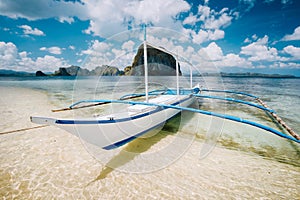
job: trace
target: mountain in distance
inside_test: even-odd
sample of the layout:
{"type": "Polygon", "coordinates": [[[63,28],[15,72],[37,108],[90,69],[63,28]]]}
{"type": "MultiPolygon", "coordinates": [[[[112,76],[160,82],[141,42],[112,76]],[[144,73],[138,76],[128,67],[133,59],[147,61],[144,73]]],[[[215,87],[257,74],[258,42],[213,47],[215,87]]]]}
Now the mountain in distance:
{"type": "Polygon", "coordinates": [[[114,67],[106,65],[101,65],[103,66],[98,66],[94,69],[90,71],[90,70],[76,66],[72,66],[65,68],[62,67],[60,68],[51,75],[54,76],[115,76],[122,75],[122,72],[116,67],[114,67]]]}
{"type": "MultiPolygon", "coordinates": [[[[147,45],[147,55],[148,71],[148,75],[151,76],[176,76],[176,60],[172,55],[153,47],[149,45],[147,45]]],[[[127,66],[124,70],[125,75],[142,76],[144,75],[144,52],[143,43],[138,49],[138,51],[135,56],[133,62],[131,66],[127,66]]],[[[182,75],[180,68],[180,63],[179,66],[179,74],[182,75]]]]}
{"type": "Polygon", "coordinates": [[[4,69],[0,69],[0,76],[17,76],[15,77],[22,76],[35,76],[35,74],[33,73],[25,72],[21,71],[17,71],[4,69]]]}
{"type": "MultiPolygon", "coordinates": [[[[125,71],[130,67],[131,69],[131,66],[127,67],[122,71],[115,67],[103,66],[96,67],[95,69],[90,71],[86,69],[83,69],[77,66],[76,67],[76,68],[73,66],[65,68],[61,68],[53,73],[54,74],[48,73],[43,73],[42,71],[38,71],[34,73],[19,71],[0,69],[0,77],[23,77],[46,76],[100,76],[113,76],[128,75],[128,71],[125,71]]],[[[257,78],[300,78],[293,75],[272,74],[252,73],[248,72],[244,73],[228,73],[223,72],[219,73],[207,73],[197,74],[193,76],[204,76],[221,77],[252,78],[250,77],[257,78]]]]}

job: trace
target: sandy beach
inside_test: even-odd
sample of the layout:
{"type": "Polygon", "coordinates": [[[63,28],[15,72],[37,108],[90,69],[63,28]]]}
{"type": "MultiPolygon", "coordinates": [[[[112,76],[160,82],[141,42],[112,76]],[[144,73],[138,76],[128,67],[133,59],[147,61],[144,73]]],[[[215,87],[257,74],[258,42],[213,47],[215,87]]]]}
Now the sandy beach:
{"type": "MultiPolygon", "coordinates": [[[[0,135],[0,198],[5,199],[300,199],[299,185],[300,181],[300,167],[270,159],[251,152],[233,150],[217,145],[207,157],[199,159],[201,143],[197,139],[177,161],[161,169],[147,173],[129,173],[108,167],[94,158],[86,149],[79,138],[55,127],[48,127],[40,128],[0,135]]],[[[29,117],[33,115],[51,116],[53,108],[46,93],[29,89],[18,88],[0,87],[0,111],[1,115],[0,132],[4,132],[38,126],[31,123],[29,117]]],[[[168,135],[150,147],[148,151],[153,151],[161,145],[173,139],[174,135],[168,135]]],[[[128,145],[142,146],[148,140],[142,140],[128,145]]],[[[133,158],[124,162],[134,162],[133,158]]]]}

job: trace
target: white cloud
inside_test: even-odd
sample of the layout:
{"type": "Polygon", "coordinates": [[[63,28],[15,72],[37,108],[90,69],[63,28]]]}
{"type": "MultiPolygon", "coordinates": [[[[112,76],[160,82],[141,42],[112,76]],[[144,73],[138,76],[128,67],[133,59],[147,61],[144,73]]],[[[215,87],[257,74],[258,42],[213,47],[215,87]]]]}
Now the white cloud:
{"type": "Polygon", "coordinates": [[[253,37],[251,37],[254,41],[258,39],[258,37],[255,33],[254,35],[251,36],[253,37]]]}
{"type": "Polygon", "coordinates": [[[45,35],[44,32],[36,28],[32,29],[33,28],[27,25],[22,25],[18,27],[23,29],[23,33],[26,35],[30,35],[43,36],[45,35]]]}
{"type": "Polygon", "coordinates": [[[66,22],[70,24],[72,24],[74,22],[74,18],[72,17],[59,17],[59,21],[62,23],[66,22]]]}
{"type": "Polygon", "coordinates": [[[277,68],[285,69],[283,68],[288,69],[300,69],[300,63],[290,62],[276,62],[274,63],[270,65],[269,64],[269,68],[274,69],[279,69],[277,68]]]}
{"type": "Polygon", "coordinates": [[[292,46],[293,45],[288,45],[290,46],[286,46],[283,50],[283,52],[287,53],[294,57],[295,59],[300,60],[300,48],[292,46]]]}
{"type": "Polygon", "coordinates": [[[187,24],[191,25],[195,25],[195,24],[198,20],[196,16],[195,16],[191,13],[190,12],[189,16],[184,19],[182,23],[185,25],[187,24]]]}
{"type": "Polygon", "coordinates": [[[246,60],[245,58],[241,58],[240,56],[236,54],[230,53],[225,56],[222,61],[219,61],[218,65],[221,67],[235,67],[246,68],[253,67],[251,62],[246,60]]]}
{"type": "Polygon", "coordinates": [[[184,33],[188,33],[192,38],[194,43],[200,44],[205,42],[214,41],[224,38],[225,34],[225,32],[221,29],[231,24],[232,20],[236,17],[237,13],[235,12],[229,11],[229,9],[225,7],[220,11],[218,12],[213,9],[212,9],[206,4],[204,5],[199,5],[197,14],[195,15],[191,13],[183,20],[183,24],[196,25],[196,24],[202,28],[198,31],[189,29],[184,29],[183,31],[184,33]]]}
{"type": "Polygon", "coordinates": [[[142,23],[150,23],[155,26],[162,26],[175,29],[181,28],[181,24],[176,19],[177,15],[190,9],[190,5],[185,0],[166,0],[162,1],[144,0],[130,0],[132,1],[124,0],[115,1],[107,0],[85,0],[72,2],[72,1],[26,0],[2,0],[0,6],[0,14],[12,18],[23,18],[31,20],[54,18],[61,22],[73,23],[75,17],[81,20],[90,20],[90,27],[83,32],[90,34],[105,37],[127,30],[129,24],[134,27],[138,27],[142,23]]]}
{"type": "Polygon", "coordinates": [[[257,40],[258,38],[259,37],[255,34],[250,37],[252,38],[246,38],[244,41],[244,43],[250,43],[257,40]]]}
{"type": "Polygon", "coordinates": [[[97,1],[97,0],[84,1],[86,7],[88,11],[88,16],[90,20],[90,24],[89,28],[84,33],[92,34],[105,37],[111,35],[127,30],[128,23],[129,24],[134,27],[138,27],[139,24],[147,23],[151,23],[155,26],[162,26],[172,28],[180,27],[180,24],[174,21],[175,17],[181,12],[191,9],[188,3],[182,0],[169,0],[161,1],[145,0],[141,1],[135,0],[132,1],[122,0],[115,2],[108,0],[97,1]]]}
{"type": "Polygon", "coordinates": [[[223,52],[221,48],[215,42],[211,42],[207,47],[203,48],[198,51],[198,55],[201,55],[204,60],[206,61],[206,65],[208,66],[225,67],[240,67],[244,68],[249,67],[253,67],[251,63],[244,58],[241,58],[239,55],[231,53],[226,55],[223,55],[223,52]]]}
{"type": "Polygon", "coordinates": [[[1,0],[0,7],[0,14],[15,19],[20,18],[24,18],[28,20],[34,20],[52,18],[56,18],[61,21],[67,21],[65,19],[76,16],[80,16],[81,19],[87,19],[86,17],[84,18],[86,10],[83,4],[77,2],[75,3],[71,1],[60,1],[38,0],[40,1],[32,0],[13,0],[15,1],[7,0],[1,0]]]}
{"type": "Polygon", "coordinates": [[[100,53],[103,53],[109,50],[112,45],[112,44],[104,42],[100,42],[99,40],[93,40],[91,43],[91,45],[88,50],[82,52],[85,54],[98,53],[96,54],[100,53]]]}
{"type": "Polygon", "coordinates": [[[299,26],[294,30],[293,34],[289,35],[285,35],[282,39],[284,41],[285,41],[300,40],[300,26],[299,26]]]}
{"type": "Polygon", "coordinates": [[[53,69],[56,70],[60,67],[64,67],[69,66],[65,61],[59,58],[57,58],[53,56],[47,55],[43,56],[45,57],[38,57],[35,61],[35,65],[37,69],[42,69],[44,71],[53,71],[53,69]]]}
{"type": "Polygon", "coordinates": [[[213,16],[205,21],[204,28],[209,29],[219,29],[219,28],[228,26],[230,24],[233,17],[229,16],[228,15],[227,13],[223,13],[220,17],[216,19],[214,16],[213,18],[213,16]]]}
{"type": "Polygon", "coordinates": [[[115,58],[117,58],[126,54],[126,51],[124,50],[117,49],[113,48],[111,51],[115,54],[115,58]]]}
{"type": "Polygon", "coordinates": [[[62,53],[62,49],[60,47],[54,46],[52,47],[47,48],[45,47],[41,47],[40,50],[43,51],[47,51],[52,54],[60,55],[62,53]]]}
{"type": "Polygon", "coordinates": [[[19,52],[18,51],[17,47],[12,43],[11,42],[7,43],[3,42],[0,42],[0,68],[10,69],[15,70],[22,71],[26,71],[33,72],[39,70],[45,71],[45,72],[57,70],[59,66],[60,67],[64,67],[68,66],[68,63],[63,59],[54,57],[54,56],[45,55],[44,57],[38,57],[35,59],[33,59],[29,57],[29,53],[25,51],[19,52]]]}
{"type": "Polygon", "coordinates": [[[300,69],[300,63],[296,63],[290,62],[286,63],[280,62],[279,65],[280,68],[287,68],[292,69],[290,68],[295,69],[300,69]]]}
{"type": "Polygon", "coordinates": [[[250,43],[252,41],[248,38],[247,37],[244,41],[244,43],[250,43]]]}
{"type": "Polygon", "coordinates": [[[135,44],[136,43],[131,40],[124,42],[122,46],[122,49],[125,50],[129,51],[133,51],[133,48],[135,44]]]}
{"type": "Polygon", "coordinates": [[[190,32],[193,39],[193,42],[199,44],[210,41],[218,40],[224,38],[225,34],[226,33],[222,30],[217,30],[219,29],[213,31],[209,30],[207,31],[203,30],[200,30],[197,34],[196,32],[191,30],[190,32]]]}
{"type": "Polygon", "coordinates": [[[68,48],[72,50],[75,50],[76,48],[76,47],[72,45],[71,44],[68,48]]]}
{"type": "Polygon", "coordinates": [[[223,53],[221,48],[214,42],[211,43],[205,48],[200,49],[198,52],[200,55],[204,55],[207,59],[207,60],[214,61],[218,60],[222,60],[223,56],[223,53]]]}
{"type": "Polygon", "coordinates": [[[231,22],[232,21],[234,14],[232,13],[228,14],[229,9],[228,8],[224,8],[219,12],[214,11],[216,10],[210,9],[208,6],[204,5],[199,5],[198,10],[197,16],[199,17],[198,20],[198,21],[202,21],[203,23],[201,26],[202,28],[207,29],[220,29],[221,27],[225,27],[229,25],[231,22]],[[233,16],[229,16],[232,15],[233,15],[233,16]]]}
{"type": "Polygon", "coordinates": [[[267,46],[268,42],[268,36],[265,35],[264,37],[257,40],[257,41],[250,44],[241,48],[241,52],[239,53],[249,56],[249,61],[274,61],[282,59],[278,56],[278,52],[276,48],[267,46]]]}
{"type": "Polygon", "coordinates": [[[170,22],[174,20],[174,17],[181,12],[187,11],[190,9],[190,5],[186,2],[182,0],[170,0],[158,1],[148,0],[144,0],[142,1],[132,1],[129,3],[127,5],[124,9],[125,14],[128,16],[132,16],[138,24],[144,23],[148,23],[150,22],[154,24],[163,24],[166,22],[170,22]]]}
{"type": "Polygon", "coordinates": [[[113,45],[104,41],[105,42],[101,42],[98,40],[93,40],[91,43],[90,47],[87,49],[80,52],[82,53],[78,54],[82,56],[85,55],[86,57],[86,59],[84,59],[83,65],[82,67],[90,69],[94,69],[96,66],[100,66],[106,64],[110,64],[114,57],[112,53],[112,47],[113,45]]]}
{"type": "Polygon", "coordinates": [[[0,68],[6,68],[6,66],[8,66],[14,63],[17,56],[17,52],[18,52],[17,48],[14,44],[10,42],[6,43],[4,42],[0,42],[0,68]]]}
{"type": "Polygon", "coordinates": [[[208,17],[209,19],[209,17],[211,13],[211,11],[209,7],[205,5],[206,6],[200,5],[198,7],[198,11],[197,15],[201,16],[200,17],[199,20],[201,21],[205,21],[208,17]]]}

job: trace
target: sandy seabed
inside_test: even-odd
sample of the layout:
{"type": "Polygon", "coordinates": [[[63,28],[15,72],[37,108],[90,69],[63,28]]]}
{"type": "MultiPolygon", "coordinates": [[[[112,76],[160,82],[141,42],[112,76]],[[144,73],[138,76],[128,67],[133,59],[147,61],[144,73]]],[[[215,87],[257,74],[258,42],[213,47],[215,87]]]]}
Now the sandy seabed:
{"type": "MultiPolygon", "coordinates": [[[[249,152],[231,150],[218,146],[204,159],[199,159],[200,141],[194,141],[185,154],[172,164],[161,169],[147,173],[128,173],[115,169],[111,169],[95,159],[85,148],[78,138],[58,128],[49,126],[41,128],[0,135],[0,198],[5,199],[300,199],[300,170],[299,166],[295,166],[268,159],[249,152]]],[[[20,88],[0,87],[0,114],[1,112],[0,132],[37,126],[29,121],[29,116],[34,115],[50,116],[54,115],[49,111],[54,108],[49,102],[47,94],[43,92],[20,88]]],[[[169,135],[150,148],[158,148],[161,143],[171,140],[175,136],[169,135]]]]}

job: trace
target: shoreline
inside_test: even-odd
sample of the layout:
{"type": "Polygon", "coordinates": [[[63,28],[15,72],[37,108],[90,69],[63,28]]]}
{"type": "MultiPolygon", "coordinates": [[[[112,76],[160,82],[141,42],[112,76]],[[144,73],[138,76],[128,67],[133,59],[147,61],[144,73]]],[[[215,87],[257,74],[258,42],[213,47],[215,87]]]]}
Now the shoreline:
{"type": "MultiPolygon", "coordinates": [[[[70,199],[95,198],[109,199],[117,197],[124,198],[159,198],[168,199],[187,198],[192,199],[207,198],[211,199],[220,198],[244,198],[248,199],[257,198],[278,198],[295,199],[299,197],[298,185],[300,174],[300,167],[278,162],[272,159],[268,159],[251,152],[233,150],[217,145],[209,155],[203,159],[199,159],[202,142],[195,140],[184,154],[173,163],[157,171],[145,173],[120,172],[121,167],[132,164],[141,159],[143,155],[152,152],[157,152],[165,145],[171,143],[176,135],[167,135],[148,147],[149,150],[143,151],[143,146],[150,144],[145,140],[136,140],[125,147],[120,151],[135,149],[135,156],[130,159],[115,154],[109,161],[116,160],[122,163],[119,169],[111,169],[93,158],[78,138],[66,132],[55,127],[44,127],[44,128],[9,134],[0,135],[0,196],[7,198],[18,198],[22,199],[37,198],[66,198],[70,199]]],[[[40,91],[23,88],[15,89],[0,86],[0,92],[7,95],[0,97],[1,105],[1,116],[4,120],[1,125],[1,131],[28,126],[32,126],[28,116],[35,114],[48,116],[54,114],[50,112],[53,107],[46,93],[40,91]]]]}

